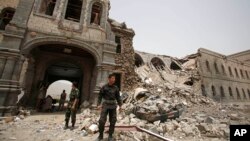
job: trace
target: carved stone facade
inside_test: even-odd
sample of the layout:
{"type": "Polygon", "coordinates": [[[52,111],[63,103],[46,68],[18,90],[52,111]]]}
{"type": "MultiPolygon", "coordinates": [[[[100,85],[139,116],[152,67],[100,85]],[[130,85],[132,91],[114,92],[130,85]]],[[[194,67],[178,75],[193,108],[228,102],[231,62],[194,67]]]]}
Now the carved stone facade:
{"type": "Polygon", "coordinates": [[[18,4],[14,1],[12,6],[15,10],[15,13],[10,21],[1,32],[0,53],[0,105],[15,105],[17,101],[17,96],[20,92],[22,88],[26,92],[19,104],[26,105],[35,105],[39,89],[42,85],[46,87],[57,80],[66,80],[78,82],[81,95],[81,102],[86,101],[92,103],[96,103],[96,97],[102,84],[106,83],[108,74],[115,72],[119,75],[119,82],[121,90],[126,90],[129,85],[135,83],[134,78],[124,76],[128,74],[135,74],[134,69],[130,67],[134,62],[134,52],[132,44],[133,42],[134,31],[121,24],[109,19],[108,15],[110,7],[110,0],[20,0],[18,4]],[[119,47],[116,41],[116,36],[119,36],[121,41],[119,47]],[[117,53],[117,50],[122,50],[124,53],[117,53]]]}

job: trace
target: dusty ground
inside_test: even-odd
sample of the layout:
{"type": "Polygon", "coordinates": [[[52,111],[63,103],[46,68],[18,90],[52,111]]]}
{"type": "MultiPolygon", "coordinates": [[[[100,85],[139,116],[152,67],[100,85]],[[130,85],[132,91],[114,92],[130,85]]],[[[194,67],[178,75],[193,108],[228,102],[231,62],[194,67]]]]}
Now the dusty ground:
{"type": "Polygon", "coordinates": [[[85,136],[83,134],[80,130],[81,128],[79,123],[77,123],[75,129],[71,130],[71,129],[63,130],[64,124],[64,113],[36,113],[36,114],[26,117],[25,119],[14,122],[6,123],[2,121],[0,125],[0,140],[3,141],[14,141],[12,140],[21,141],[74,141],[87,140],[91,141],[96,139],[98,135],[98,134],[91,135],[85,136]]]}

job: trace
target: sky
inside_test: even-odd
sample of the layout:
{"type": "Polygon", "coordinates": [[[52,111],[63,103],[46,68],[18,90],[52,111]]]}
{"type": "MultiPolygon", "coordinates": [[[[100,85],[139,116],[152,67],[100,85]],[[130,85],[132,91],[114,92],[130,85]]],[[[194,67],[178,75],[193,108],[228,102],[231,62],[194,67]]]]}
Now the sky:
{"type": "Polygon", "coordinates": [[[133,28],[136,34],[133,41],[135,50],[158,54],[167,55],[175,57],[182,57],[197,52],[198,48],[204,48],[223,54],[228,55],[243,51],[250,49],[250,0],[110,0],[111,4],[111,11],[110,9],[109,17],[118,21],[119,22],[125,22],[129,28],[133,28]]]}

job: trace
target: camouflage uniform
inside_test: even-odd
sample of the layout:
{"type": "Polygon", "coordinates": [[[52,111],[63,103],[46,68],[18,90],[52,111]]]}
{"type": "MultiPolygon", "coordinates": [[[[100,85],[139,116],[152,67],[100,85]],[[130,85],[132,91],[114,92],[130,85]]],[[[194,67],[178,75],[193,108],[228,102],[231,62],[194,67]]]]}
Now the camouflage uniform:
{"type": "Polygon", "coordinates": [[[68,126],[68,123],[71,115],[71,118],[72,126],[74,126],[76,121],[76,118],[77,107],[74,108],[76,108],[73,112],[72,110],[73,109],[71,109],[73,105],[75,100],[78,99],[79,101],[79,91],[77,88],[73,89],[72,88],[70,95],[69,94],[70,101],[69,99],[68,105],[66,111],[65,117],[66,127],[68,126]]]}
{"type": "Polygon", "coordinates": [[[119,106],[122,106],[122,101],[119,93],[119,89],[118,87],[114,85],[110,85],[106,84],[101,88],[98,99],[98,106],[102,103],[102,109],[99,121],[99,132],[102,136],[103,135],[104,129],[105,124],[107,119],[107,115],[109,114],[109,120],[110,122],[109,135],[111,135],[111,137],[114,132],[115,124],[117,120],[116,110],[117,106],[117,102],[119,106]]]}

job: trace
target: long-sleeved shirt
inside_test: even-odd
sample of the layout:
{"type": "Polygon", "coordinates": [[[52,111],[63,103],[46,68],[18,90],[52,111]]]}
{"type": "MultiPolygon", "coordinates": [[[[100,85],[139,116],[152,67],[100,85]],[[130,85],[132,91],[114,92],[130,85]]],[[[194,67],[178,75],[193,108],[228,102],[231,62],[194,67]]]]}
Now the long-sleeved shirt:
{"type": "MultiPolygon", "coordinates": [[[[104,102],[107,101],[117,101],[118,105],[121,106],[122,106],[122,102],[121,97],[119,92],[119,88],[117,86],[113,85],[105,84],[107,85],[104,85],[101,89],[99,93],[98,100],[98,101],[97,105],[99,106],[104,98],[104,102]]],[[[116,106],[116,103],[112,104],[115,106],[116,106]]]]}

